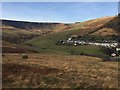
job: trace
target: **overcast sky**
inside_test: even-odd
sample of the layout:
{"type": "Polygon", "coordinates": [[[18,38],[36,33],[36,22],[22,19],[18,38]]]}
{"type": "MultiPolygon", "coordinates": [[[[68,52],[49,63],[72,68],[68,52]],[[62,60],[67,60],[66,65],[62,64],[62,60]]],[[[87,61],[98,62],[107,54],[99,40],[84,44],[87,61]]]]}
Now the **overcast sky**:
{"type": "Polygon", "coordinates": [[[31,2],[3,2],[2,7],[2,17],[0,18],[4,19],[17,20],[25,21],[40,22],[60,22],[69,23],[80,22],[84,21],[101,17],[109,16],[113,16],[117,15],[118,11],[118,3],[116,2],[55,2],[57,3],[53,2],[33,2],[35,3],[31,2]]]}

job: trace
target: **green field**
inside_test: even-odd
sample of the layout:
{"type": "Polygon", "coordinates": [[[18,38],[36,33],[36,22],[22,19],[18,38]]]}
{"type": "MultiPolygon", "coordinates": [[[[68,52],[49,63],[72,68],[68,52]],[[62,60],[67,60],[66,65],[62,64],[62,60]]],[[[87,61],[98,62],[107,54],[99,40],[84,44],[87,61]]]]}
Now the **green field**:
{"type": "Polygon", "coordinates": [[[40,53],[49,53],[53,52],[51,53],[67,54],[72,54],[72,55],[76,54],[80,55],[81,54],[85,54],[97,56],[105,56],[105,54],[101,49],[100,47],[94,46],[90,46],[86,45],[82,46],[74,46],[60,45],[56,45],[56,42],[60,40],[60,39],[65,40],[69,37],[75,32],[79,30],[77,29],[74,29],[70,30],[57,33],[52,33],[38,37],[33,39],[26,42],[24,43],[27,44],[28,44],[34,47],[36,50],[37,51],[40,53]]]}

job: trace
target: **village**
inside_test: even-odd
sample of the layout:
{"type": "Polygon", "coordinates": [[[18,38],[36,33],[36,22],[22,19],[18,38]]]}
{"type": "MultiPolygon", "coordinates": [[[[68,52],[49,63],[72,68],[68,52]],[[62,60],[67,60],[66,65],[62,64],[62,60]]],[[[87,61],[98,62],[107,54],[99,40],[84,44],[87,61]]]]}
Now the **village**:
{"type": "Polygon", "coordinates": [[[66,39],[68,40],[62,40],[62,39],[57,42],[56,44],[59,45],[67,45],[71,46],[69,45],[73,46],[86,45],[88,45],[97,46],[106,48],[110,49],[111,53],[110,56],[113,57],[120,57],[120,43],[114,40],[93,40],[95,41],[80,39],[79,36],[75,35],[73,36],[72,36],[68,38],[66,39]]]}

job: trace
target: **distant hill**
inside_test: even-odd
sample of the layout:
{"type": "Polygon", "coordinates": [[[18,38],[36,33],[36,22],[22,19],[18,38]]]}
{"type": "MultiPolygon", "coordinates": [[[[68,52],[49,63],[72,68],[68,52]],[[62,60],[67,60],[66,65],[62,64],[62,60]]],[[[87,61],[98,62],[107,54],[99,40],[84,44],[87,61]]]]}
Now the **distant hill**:
{"type": "Polygon", "coordinates": [[[5,28],[5,26],[8,27],[12,27],[20,29],[34,30],[53,30],[51,31],[55,30],[59,30],[58,31],[63,29],[66,28],[67,24],[59,23],[45,23],[31,22],[21,21],[7,20],[1,20],[2,22],[2,24],[5,28]]]}
{"type": "Polygon", "coordinates": [[[44,31],[49,32],[60,32],[66,30],[72,29],[74,28],[79,29],[78,31],[73,34],[82,35],[89,34],[96,35],[100,35],[104,36],[109,35],[116,35],[120,33],[120,29],[119,31],[120,25],[120,15],[118,16],[111,16],[99,18],[83,22],[79,22],[72,24],[56,23],[44,23],[32,22],[20,21],[6,20],[2,20],[2,28],[5,29],[3,28],[7,29],[5,28],[14,29],[19,29],[32,30],[42,32],[44,31]]]}
{"type": "Polygon", "coordinates": [[[80,36],[87,35],[99,35],[103,36],[112,35],[119,35],[120,33],[120,29],[119,31],[120,25],[120,16],[114,16],[112,17],[108,16],[110,17],[105,17],[92,20],[91,20],[84,22],[75,24],[74,27],[79,27],[82,23],[83,27],[81,28],[79,28],[79,30],[73,34],[82,35],[80,36]]]}

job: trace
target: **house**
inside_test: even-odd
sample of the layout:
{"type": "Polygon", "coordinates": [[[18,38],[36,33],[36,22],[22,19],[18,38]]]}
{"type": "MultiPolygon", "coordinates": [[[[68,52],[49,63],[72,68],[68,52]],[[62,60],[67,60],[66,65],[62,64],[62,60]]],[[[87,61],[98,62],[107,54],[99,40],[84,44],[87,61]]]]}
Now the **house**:
{"type": "Polygon", "coordinates": [[[111,53],[111,56],[114,57],[120,57],[120,46],[119,45],[115,47],[110,48],[112,49],[113,53],[111,53]]]}
{"type": "Polygon", "coordinates": [[[120,56],[120,45],[118,45],[117,47],[116,45],[116,50],[117,56],[120,56]]]}
{"type": "Polygon", "coordinates": [[[71,41],[72,39],[73,38],[68,38],[68,41],[71,41]]]}
{"type": "Polygon", "coordinates": [[[56,45],[64,45],[66,43],[62,40],[61,40],[57,42],[56,45]]]}
{"type": "Polygon", "coordinates": [[[70,37],[73,39],[77,39],[78,37],[78,35],[71,35],[70,37]]]}
{"type": "Polygon", "coordinates": [[[120,46],[117,46],[116,49],[117,52],[120,51],[120,46]]]}
{"type": "Polygon", "coordinates": [[[114,53],[112,53],[111,56],[114,57],[117,55],[114,53]]]}

